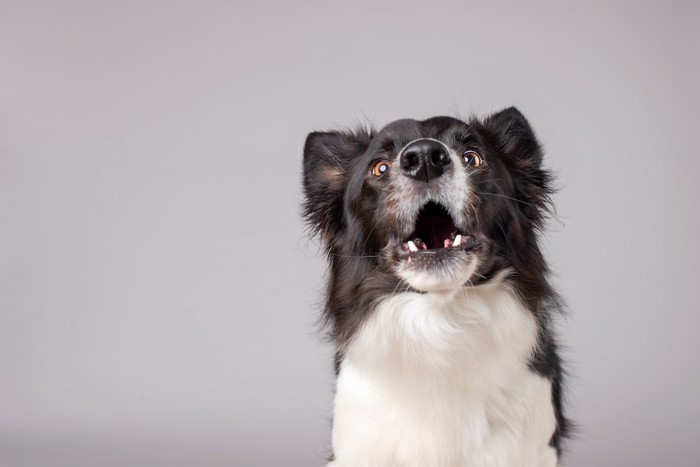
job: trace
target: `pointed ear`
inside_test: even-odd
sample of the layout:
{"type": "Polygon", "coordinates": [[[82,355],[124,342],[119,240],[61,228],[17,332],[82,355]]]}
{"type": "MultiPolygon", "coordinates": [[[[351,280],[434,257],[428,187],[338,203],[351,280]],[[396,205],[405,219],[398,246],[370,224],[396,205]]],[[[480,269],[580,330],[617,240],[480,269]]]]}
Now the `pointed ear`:
{"type": "Polygon", "coordinates": [[[367,130],[359,130],[354,132],[313,132],[308,135],[304,149],[303,174],[303,181],[305,198],[304,207],[304,217],[315,232],[321,232],[323,236],[330,235],[342,227],[343,219],[342,213],[345,188],[347,184],[347,172],[349,163],[351,159],[365,152],[372,137],[371,132],[367,130]]]}
{"type": "Polygon", "coordinates": [[[497,142],[497,148],[503,155],[514,157],[524,165],[534,168],[540,167],[542,160],[542,150],[532,129],[529,123],[522,113],[514,107],[509,107],[492,115],[485,120],[484,125],[496,136],[497,142]]]}
{"type": "Polygon", "coordinates": [[[546,216],[553,208],[550,196],[553,192],[551,174],[542,167],[543,151],[529,123],[522,113],[514,107],[510,107],[492,115],[484,121],[484,125],[494,137],[493,142],[499,152],[507,161],[514,179],[513,197],[527,201],[519,205],[520,210],[537,226],[541,227],[546,216]]]}

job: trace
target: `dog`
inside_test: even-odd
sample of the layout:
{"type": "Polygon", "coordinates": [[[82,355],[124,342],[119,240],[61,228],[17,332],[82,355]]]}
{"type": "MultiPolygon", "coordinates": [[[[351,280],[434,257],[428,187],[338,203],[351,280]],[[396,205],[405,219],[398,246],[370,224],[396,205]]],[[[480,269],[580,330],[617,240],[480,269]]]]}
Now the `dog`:
{"type": "Polygon", "coordinates": [[[329,264],[323,321],[335,346],[336,386],[329,467],[412,466],[537,467],[558,465],[568,425],[562,406],[562,367],[551,319],[564,305],[548,279],[548,267],[537,241],[552,210],[553,176],[542,167],[543,151],[527,119],[513,106],[482,119],[461,120],[442,116],[420,121],[409,119],[397,120],[378,131],[362,128],[347,131],[311,132],[305,141],[303,166],[304,216],[313,234],[319,234],[329,264]]]}

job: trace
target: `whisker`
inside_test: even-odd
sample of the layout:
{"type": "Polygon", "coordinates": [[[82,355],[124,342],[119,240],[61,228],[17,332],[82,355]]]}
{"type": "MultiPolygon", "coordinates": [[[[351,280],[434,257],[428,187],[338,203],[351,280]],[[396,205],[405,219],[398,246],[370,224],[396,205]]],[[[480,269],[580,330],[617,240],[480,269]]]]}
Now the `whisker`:
{"type": "Polygon", "coordinates": [[[483,192],[485,193],[480,193],[480,195],[491,196],[499,197],[515,201],[522,204],[529,206],[532,206],[532,204],[518,199],[516,198],[505,195],[493,193],[489,193],[483,192]]]}
{"type": "Polygon", "coordinates": [[[508,235],[507,235],[505,230],[501,223],[497,221],[496,224],[498,226],[502,233],[504,238],[508,238],[508,235]]]}
{"type": "Polygon", "coordinates": [[[505,181],[505,179],[483,179],[485,180],[481,180],[473,182],[475,184],[479,184],[489,182],[496,182],[505,181]]]}
{"type": "Polygon", "coordinates": [[[333,253],[329,253],[331,256],[347,258],[380,258],[380,255],[349,255],[333,253]]]}

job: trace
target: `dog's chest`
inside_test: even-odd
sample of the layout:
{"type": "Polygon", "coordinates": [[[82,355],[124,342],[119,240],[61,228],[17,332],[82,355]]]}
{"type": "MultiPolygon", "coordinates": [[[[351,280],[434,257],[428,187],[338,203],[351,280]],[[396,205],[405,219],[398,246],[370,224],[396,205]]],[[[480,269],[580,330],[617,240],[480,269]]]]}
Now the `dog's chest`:
{"type": "Polygon", "coordinates": [[[528,369],[529,358],[536,343],[537,327],[535,320],[506,285],[499,283],[468,289],[455,295],[402,293],[384,300],[358,333],[345,354],[337,381],[333,432],[334,466],[495,466],[556,466],[556,452],[548,445],[555,428],[550,382],[528,369]]]}

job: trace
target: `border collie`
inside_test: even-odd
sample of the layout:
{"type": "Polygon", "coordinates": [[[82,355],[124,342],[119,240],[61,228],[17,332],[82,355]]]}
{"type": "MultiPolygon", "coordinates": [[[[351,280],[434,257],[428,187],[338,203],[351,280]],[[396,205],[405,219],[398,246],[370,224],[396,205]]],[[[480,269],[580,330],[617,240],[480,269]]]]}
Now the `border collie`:
{"type": "Polygon", "coordinates": [[[304,215],[314,234],[320,235],[329,263],[324,319],[336,349],[336,380],[330,465],[335,467],[420,466],[537,467],[557,465],[567,426],[561,403],[561,368],[551,318],[563,306],[548,280],[548,268],[538,244],[538,236],[551,209],[551,175],[542,168],[543,152],[527,120],[516,108],[509,108],[483,119],[464,121],[448,117],[395,121],[377,132],[369,129],[309,133],[304,149],[303,180],[305,194],[304,215]]]}

